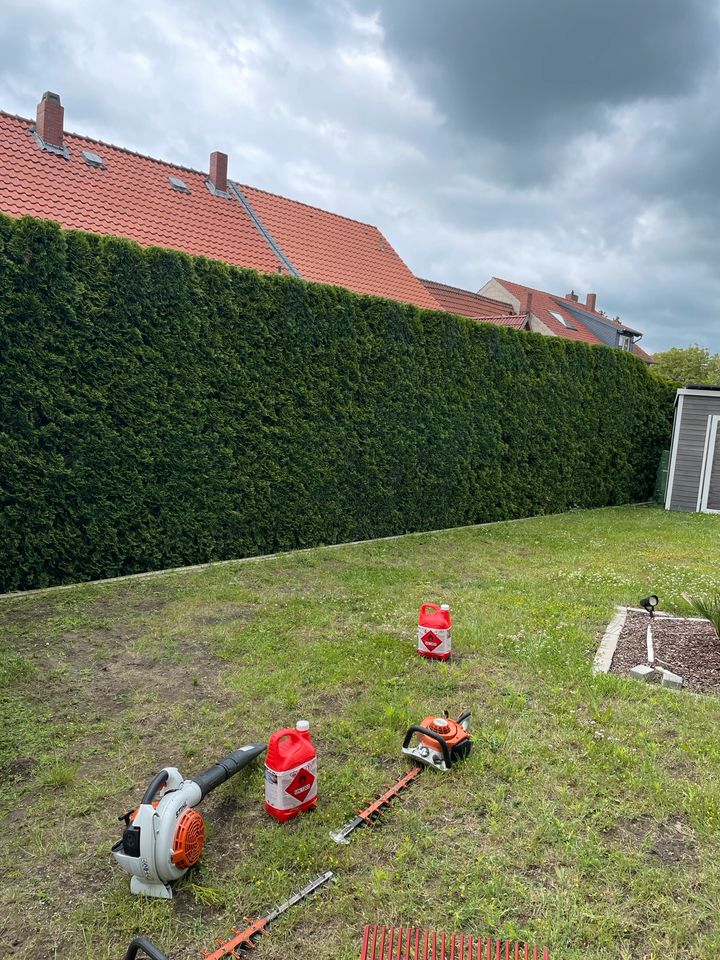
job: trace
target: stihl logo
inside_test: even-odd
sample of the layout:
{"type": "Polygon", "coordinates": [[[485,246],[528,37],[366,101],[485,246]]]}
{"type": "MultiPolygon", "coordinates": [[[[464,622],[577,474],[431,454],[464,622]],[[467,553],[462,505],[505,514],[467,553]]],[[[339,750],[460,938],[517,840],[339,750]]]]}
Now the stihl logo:
{"type": "Polygon", "coordinates": [[[302,768],[295,776],[290,784],[285,788],[285,792],[297,800],[303,800],[311,789],[315,780],[314,776],[309,770],[302,768]]]}
{"type": "Polygon", "coordinates": [[[422,638],[422,642],[428,650],[433,651],[441,645],[442,641],[432,631],[428,631],[422,638]]]}

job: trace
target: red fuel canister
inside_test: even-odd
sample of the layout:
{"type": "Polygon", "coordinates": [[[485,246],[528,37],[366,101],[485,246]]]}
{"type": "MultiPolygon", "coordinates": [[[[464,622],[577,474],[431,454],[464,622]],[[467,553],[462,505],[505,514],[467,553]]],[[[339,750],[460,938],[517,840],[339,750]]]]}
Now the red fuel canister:
{"type": "Polygon", "coordinates": [[[294,728],[284,728],[274,733],[269,739],[265,770],[265,807],[267,812],[281,822],[285,822],[305,810],[314,809],[317,803],[317,754],[310,737],[308,721],[299,720],[294,728]]]}
{"type": "Polygon", "coordinates": [[[438,605],[431,603],[425,603],[421,605],[418,623],[418,643],[417,648],[420,655],[430,659],[447,660],[451,657],[451,625],[450,609],[447,604],[438,605]]]}

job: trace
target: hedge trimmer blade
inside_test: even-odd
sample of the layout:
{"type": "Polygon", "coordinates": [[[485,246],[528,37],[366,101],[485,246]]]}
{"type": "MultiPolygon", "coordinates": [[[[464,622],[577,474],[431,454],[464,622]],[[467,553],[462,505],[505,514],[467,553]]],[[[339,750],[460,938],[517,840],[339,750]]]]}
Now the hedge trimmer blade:
{"type": "Polygon", "coordinates": [[[422,771],[422,765],[413,768],[377,799],[366,808],[358,812],[357,816],[338,830],[330,832],[330,836],[337,844],[350,844],[349,836],[357,828],[373,822],[381,815],[395,797],[410,786],[415,779],[422,771]]]}
{"type": "Polygon", "coordinates": [[[272,910],[265,916],[253,921],[243,930],[235,929],[231,938],[226,941],[218,940],[218,949],[211,951],[202,951],[203,960],[221,960],[226,957],[242,958],[242,951],[256,948],[256,941],[266,930],[269,924],[292,907],[311,895],[313,892],[333,878],[333,872],[328,871],[317,877],[283,903],[272,910]]]}

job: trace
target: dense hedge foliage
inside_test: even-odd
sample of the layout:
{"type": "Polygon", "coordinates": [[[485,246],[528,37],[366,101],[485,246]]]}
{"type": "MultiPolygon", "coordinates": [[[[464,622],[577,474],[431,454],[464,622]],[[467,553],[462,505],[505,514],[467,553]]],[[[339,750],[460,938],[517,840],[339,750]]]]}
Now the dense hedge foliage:
{"type": "Polygon", "coordinates": [[[306,546],[548,512],[642,500],[651,496],[660,449],[668,442],[671,408],[669,392],[640,361],[621,352],[499,328],[287,277],[269,276],[118,239],[63,231],[50,222],[0,217],[0,588],[4,591],[306,546]]]}

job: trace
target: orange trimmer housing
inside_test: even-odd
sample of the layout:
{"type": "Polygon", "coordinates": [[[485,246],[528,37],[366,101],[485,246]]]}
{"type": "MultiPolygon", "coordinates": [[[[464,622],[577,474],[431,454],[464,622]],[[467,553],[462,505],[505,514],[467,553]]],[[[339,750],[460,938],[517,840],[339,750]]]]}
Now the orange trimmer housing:
{"type": "Polygon", "coordinates": [[[472,740],[468,731],[470,712],[466,711],[455,720],[449,717],[446,711],[444,716],[430,716],[425,718],[420,725],[412,725],[406,733],[403,744],[403,753],[423,764],[444,771],[449,770],[455,762],[465,759],[469,753],[472,745],[472,740]],[[418,740],[416,747],[410,747],[410,742],[416,733],[418,740]]]}

